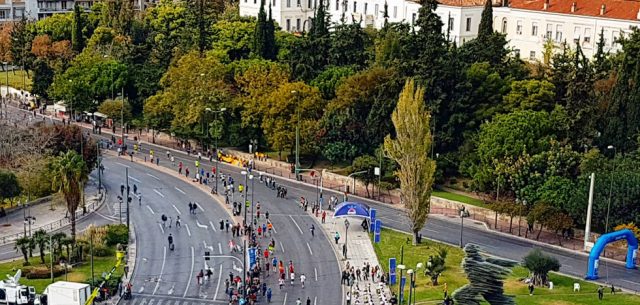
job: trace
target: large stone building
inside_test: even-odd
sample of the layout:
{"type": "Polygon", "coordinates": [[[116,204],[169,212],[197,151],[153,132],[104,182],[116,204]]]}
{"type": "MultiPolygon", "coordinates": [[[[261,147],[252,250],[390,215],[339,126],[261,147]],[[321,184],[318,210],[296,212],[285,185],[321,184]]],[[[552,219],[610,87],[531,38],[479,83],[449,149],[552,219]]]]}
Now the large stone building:
{"type": "MultiPolygon", "coordinates": [[[[524,59],[534,60],[542,58],[544,42],[549,39],[558,44],[567,41],[571,46],[579,42],[587,56],[593,56],[599,33],[603,32],[606,51],[615,52],[621,47],[615,42],[617,38],[631,31],[632,27],[640,25],[640,0],[492,0],[494,7],[494,29],[506,34],[510,46],[524,59]]],[[[383,13],[386,2],[389,22],[404,22],[412,24],[416,21],[420,5],[414,0],[328,0],[326,4],[333,23],[358,21],[363,26],[381,28],[384,23],[383,13]]],[[[448,31],[450,39],[460,45],[467,41],[476,37],[485,0],[440,0],[436,12],[441,18],[444,24],[443,31],[448,31]]],[[[319,0],[267,0],[266,6],[271,5],[273,19],[286,31],[293,32],[308,31],[319,0]]],[[[240,14],[244,16],[257,16],[261,0],[239,0],[240,14]]]]}

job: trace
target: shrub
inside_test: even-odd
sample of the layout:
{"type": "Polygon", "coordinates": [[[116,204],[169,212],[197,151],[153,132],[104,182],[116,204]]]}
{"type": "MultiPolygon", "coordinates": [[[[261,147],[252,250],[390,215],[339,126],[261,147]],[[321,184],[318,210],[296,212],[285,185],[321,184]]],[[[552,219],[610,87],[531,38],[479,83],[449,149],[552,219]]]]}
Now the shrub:
{"type": "Polygon", "coordinates": [[[114,246],[118,244],[124,245],[128,245],[128,228],[123,223],[118,225],[112,225],[108,226],[107,232],[105,240],[107,246],[114,246]]]}
{"type": "MultiPolygon", "coordinates": [[[[27,279],[47,279],[51,277],[51,273],[50,269],[44,266],[35,267],[27,268],[23,269],[24,275],[27,279]]],[[[57,277],[63,275],[65,271],[62,267],[58,266],[54,266],[53,273],[54,277],[57,277]]]]}
{"type": "Polygon", "coordinates": [[[94,245],[93,254],[98,257],[105,257],[114,256],[115,252],[113,248],[102,245],[94,245]]]}

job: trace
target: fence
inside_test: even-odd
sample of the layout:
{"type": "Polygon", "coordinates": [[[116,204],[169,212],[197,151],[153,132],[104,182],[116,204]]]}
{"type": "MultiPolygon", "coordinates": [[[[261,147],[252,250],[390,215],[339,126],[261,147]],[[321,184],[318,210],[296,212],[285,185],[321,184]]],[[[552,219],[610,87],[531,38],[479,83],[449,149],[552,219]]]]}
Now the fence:
{"type": "MultiPolygon", "coordinates": [[[[42,229],[48,232],[51,232],[62,228],[70,224],[70,217],[66,216],[66,217],[46,224],[41,226],[31,228],[31,231],[34,232],[42,229]]],[[[76,210],[76,222],[84,217],[89,215],[93,211],[100,207],[100,203],[102,198],[102,194],[101,193],[97,199],[91,200],[90,204],[86,205],[86,209],[76,210]]],[[[19,233],[0,237],[0,245],[3,245],[11,243],[23,237],[28,236],[28,231],[26,235],[23,231],[23,233],[19,233]]]]}

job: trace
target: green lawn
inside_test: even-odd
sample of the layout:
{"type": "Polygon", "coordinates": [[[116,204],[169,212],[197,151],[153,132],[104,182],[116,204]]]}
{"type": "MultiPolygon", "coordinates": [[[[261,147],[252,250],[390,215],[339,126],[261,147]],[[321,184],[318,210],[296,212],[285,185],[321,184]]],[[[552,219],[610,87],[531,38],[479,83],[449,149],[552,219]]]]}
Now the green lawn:
{"type": "MultiPolygon", "coordinates": [[[[381,243],[373,246],[384,270],[388,272],[388,259],[395,256],[400,265],[400,249],[404,244],[404,264],[408,269],[415,268],[418,262],[425,263],[428,259],[429,255],[433,255],[438,247],[444,247],[448,249],[448,255],[446,261],[447,268],[440,278],[438,286],[432,286],[431,281],[424,276],[422,271],[418,271],[416,303],[434,304],[438,301],[442,300],[444,283],[447,284],[449,293],[453,293],[456,289],[468,283],[465,275],[461,268],[461,262],[463,258],[463,251],[458,248],[424,239],[422,244],[415,247],[406,243],[406,239],[412,237],[409,235],[385,229],[381,235],[381,243]]],[[[516,304],[533,305],[538,305],[608,304],[623,305],[640,304],[640,296],[619,293],[615,295],[606,294],[602,302],[597,301],[597,285],[554,273],[550,274],[550,279],[555,285],[554,291],[546,288],[536,288],[533,296],[528,296],[527,285],[520,281],[528,276],[528,271],[520,266],[513,268],[513,272],[505,282],[505,289],[507,294],[515,296],[516,304]],[[581,293],[573,293],[573,282],[579,282],[581,286],[581,293]]],[[[391,289],[397,293],[399,285],[395,285],[391,289]]],[[[408,284],[405,290],[405,294],[408,298],[408,284]]]]}
{"type": "Polygon", "coordinates": [[[21,70],[14,71],[8,71],[8,73],[5,71],[0,72],[0,85],[7,85],[7,74],[8,78],[9,86],[18,89],[24,89],[28,91],[31,91],[32,82],[30,76],[32,76],[32,71],[27,75],[21,70]],[[24,82],[24,87],[23,84],[23,75],[25,75],[24,82]]]}
{"type": "MultiPolygon", "coordinates": [[[[61,276],[53,278],[56,281],[61,281],[84,282],[91,279],[90,256],[85,256],[86,261],[68,272],[66,279],[64,274],[61,276]]],[[[110,271],[116,261],[115,255],[112,257],[96,257],[94,260],[94,275],[96,279],[100,279],[102,273],[110,271]]],[[[50,278],[44,279],[27,279],[26,277],[22,277],[19,283],[29,286],[34,286],[37,293],[42,293],[43,291],[51,282],[50,278]]],[[[5,274],[14,275],[18,269],[22,268],[23,259],[19,258],[14,261],[0,264],[0,275],[4,276],[5,274]]],[[[34,253],[34,257],[29,259],[33,266],[42,266],[40,263],[40,257],[34,253]]],[[[122,265],[117,272],[116,277],[122,276],[123,272],[122,265]]],[[[50,261],[48,255],[46,255],[45,263],[48,265],[50,261]]]]}
{"type": "Polygon", "coordinates": [[[483,202],[482,200],[462,195],[448,192],[439,190],[433,190],[432,195],[438,197],[446,199],[460,202],[480,207],[484,208],[488,208],[488,205],[483,202]]]}

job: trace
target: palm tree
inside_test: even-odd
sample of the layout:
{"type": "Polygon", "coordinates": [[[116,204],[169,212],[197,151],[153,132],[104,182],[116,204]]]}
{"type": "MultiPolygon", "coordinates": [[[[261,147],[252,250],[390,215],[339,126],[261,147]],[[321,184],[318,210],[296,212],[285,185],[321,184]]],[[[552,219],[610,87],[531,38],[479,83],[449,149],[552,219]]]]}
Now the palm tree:
{"type": "Polygon", "coordinates": [[[55,250],[54,254],[58,256],[62,255],[62,243],[61,241],[67,237],[65,233],[63,232],[58,232],[54,234],[53,234],[51,238],[52,241],[54,245],[51,247],[55,250]]]}
{"type": "Polygon", "coordinates": [[[34,241],[37,245],[39,249],[42,264],[45,264],[45,256],[44,251],[47,246],[48,246],[49,240],[49,236],[45,230],[41,229],[34,233],[33,238],[34,241]]]}
{"type": "Polygon", "coordinates": [[[29,265],[29,255],[28,255],[31,242],[30,238],[26,236],[25,236],[16,240],[16,245],[15,243],[14,249],[19,249],[23,255],[25,262],[24,266],[25,265],[29,265]]]}
{"type": "MultiPolygon", "coordinates": [[[[65,247],[66,253],[66,257],[68,261],[70,257],[70,249],[72,245],[75,242],[69,237],[65,237],[60,241],[60,245],[65,247]]],[[[62,254],[61,255],[62,257],[62,254]]]]}
{"type": "Polygon", "coordinates": [[[71,239],[75,242],[76,234],[76,217],[75,213],[80,203],[82,196],[84,183],[87,178],[87,166],[81,155],[72,150],[61,154],[53,160],[51,164],[52,184],[53,189],[63,193],[66,203],[67,210],[71,221],[71,239]]]}

